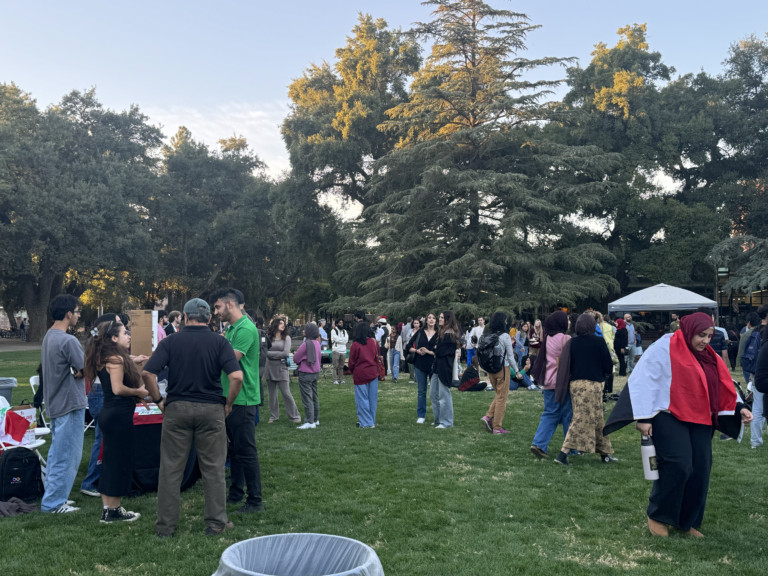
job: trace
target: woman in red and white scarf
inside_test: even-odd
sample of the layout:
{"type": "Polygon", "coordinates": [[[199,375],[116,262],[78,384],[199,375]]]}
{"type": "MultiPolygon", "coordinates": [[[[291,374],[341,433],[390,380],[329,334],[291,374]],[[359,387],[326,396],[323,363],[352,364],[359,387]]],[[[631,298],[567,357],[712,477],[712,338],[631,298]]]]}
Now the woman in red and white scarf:
{"type": "Polygon", "coordinates": [[[606,435],[636,420],[636,427],[644,435],[651,435],[656,449],[659,478],[654,483],[649,499],[648,522],[651,533],[658,536],[668,536],[668,525],[692,536],[702,536],[697,529],[702,523],[707,497],[712,460],[711,442],[714,430],[718,429],[734,438],[738,436],[742,424],[752,421],[752,415],[738,397],[726,363],[708,346],[715,329],[712,319],[708,314],[696,313],[682,318],[679,331],[664,336],[648,349],[631,375],[604,429],[606,435]]]}

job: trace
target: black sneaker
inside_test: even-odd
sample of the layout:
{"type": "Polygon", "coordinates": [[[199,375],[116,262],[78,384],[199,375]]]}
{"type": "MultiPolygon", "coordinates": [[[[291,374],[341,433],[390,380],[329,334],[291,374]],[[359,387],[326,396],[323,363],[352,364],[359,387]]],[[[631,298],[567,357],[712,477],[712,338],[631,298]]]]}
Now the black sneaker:
{"type": "Polygon", "coordinates": [[[263,503],[255,504],[249,504],[247,503],[238,509],[235,513],[240,514],[250,514],[258,512],[262,512],[266,510],[263,503]]]}
{"type": "Polygon", "coordinates": [[[140,518],[140,514],[131,511],[127,511],[121,506],[114,509],[103,509],[100,522],[107,524],[123,521],[124,522],[132,522],[140,518]]]}
{"type": "Polygon", "coordinates": [[[612,462],[616,462],[619,460],[618,459],[609,454],[600,454],[601,462],[608,464],[612,462]]]}
{"type": "Polygon", "coordinates": [[[570,464],[569,460],[567,455],[561,451],[559,451],[554,461],[559,464],[569,466],[570,464]]]}
{"type": "Polygon", "coordinates": [[[235,499],[237,498],[228,497],[226,501],[227,504],[239,504],[243,499],[242,497],[235,499]]]}
{"type": "Polygon", "coordinates": [[[542,459],[547,459],[550,457],[540,448],[536,446],[531,446],[531,451],[537,458],[542,459]]]}

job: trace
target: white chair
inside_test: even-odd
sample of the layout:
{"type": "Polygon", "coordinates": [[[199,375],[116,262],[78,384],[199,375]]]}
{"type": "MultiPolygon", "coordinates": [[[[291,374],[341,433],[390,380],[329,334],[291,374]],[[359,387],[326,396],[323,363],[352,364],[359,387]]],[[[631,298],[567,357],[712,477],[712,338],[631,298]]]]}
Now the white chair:
{"type": "MultiPolygon", "coordinates": [[[[30,387],[32,388],[33,395],[36,394],[39,387],[39,377],[40,376],[36,375],[29,378],[30,387]]],[[[43,430],[49,430],[49,425],[45,417],[45,404],[43,400],[42,406],[39,412],[40,413],[40,417],[44,425],[43,430]]]]}

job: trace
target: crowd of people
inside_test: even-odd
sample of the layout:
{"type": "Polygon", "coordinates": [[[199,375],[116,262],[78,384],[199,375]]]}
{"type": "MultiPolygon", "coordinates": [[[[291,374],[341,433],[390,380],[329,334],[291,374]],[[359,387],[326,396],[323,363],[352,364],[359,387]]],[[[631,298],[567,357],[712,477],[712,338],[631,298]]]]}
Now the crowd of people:
{"type": "Polygon", "coordinates": [[[510,433],[503,427],[509,391],[522,388],[543,393],[543,410],[529,450],[539,459],[549,459],[549,444],[560,426],[564,439],[553,462],[569,467],[569,456],[596,453],[606,465],[616,460],[608,434],[633,420],[642,434],[656,439],[660,479],[653,485],[648,512],[650,532],[663,536],[668,525],[697,536],[706,500],[713,429],[734,438],[733,418],[752,425],[752,442],[762,443],[763,395],[768,388],[768,347],[760,346],[768,337],[768,305],[749,315],[735,355],[754,394],[755,419],[735,391],[726,362],[730,359],[728,343],[735,336],[716,329],[712,311],[701,311],[672,321],[669,331],[644,353],[640,332],[630,314],[618,318],[591,310],[581,315],[556,311],[542,320],[516,320],[501,311],[461,327],[453,311],[445,311],[391,324],[384,315],[371,322],[360,310],[349,325],[339,319],[328,332],[325,321],[306,323],[303,339],[294,353],[284,318],[275,318],[264,331],[262,319],[247,313],[241,291],[225,287],[209,296],[213,309],[199,297],[184,304],[183,312],[159,313],[158,344],[151,357],[131,355],[128,318],[113,313],[99,317],[84,349],[68,329],[79,321],[80,303],[74,296],[61,295],[54,298],[49,309],[54,321],[43,342],[41,367],[45,377],[44,397],[53,432],[42,511],[57,513],[78,511],[69,497],[82,455],[82,424],[87,406],[96,420],[96,436],[82,493],[103,499],[102,522],[135,521],[140,515],[124,509],[121,499],[130,494],[133,413],[137,404],[155,403],[163,414],[156,534],[161,538],[173,535],[179,520],[180,488],[189,450],[195,446],[204,486],[206,534],[217,535],[232,527],[225,505],[243,504],[236,512],[245,514],[264,511],[255,426],[262,401],[262,376],[266,381],[271,424],[280,419],[279,394],[289,420],[305,431],[320,426],[318,383],[324,350],[330,345],[333,383],[344,384],[351,375],[359,429],[376,427],[379,385],[388,373],[396,383],[403,373],[416,388],[416,424],[426,424],[428,390],[434,427],[440,431],[455,426],[451,387],[463,392],[493,390],[493,400],[480,420],[487,431],[497,436],[510,433]],[[303,420],[290,389],[290,358],[295,365],[303,410],[303,420]],[[619,397],[613,394],[614,373],[631,376],[619,397]],[[604,403],[610,399],[619,400],[608,426],[604,425],[604,403]],[[232,482],[227,490],[224,462],[229,458],[232,482]],[[637,356],[653,355],[655,361],[635,363],[637,356]],[[161,375],[167,382],[163,395],[157,381],[161,375]],[[655,386],[642,385],[651,376],[655,386]]]}

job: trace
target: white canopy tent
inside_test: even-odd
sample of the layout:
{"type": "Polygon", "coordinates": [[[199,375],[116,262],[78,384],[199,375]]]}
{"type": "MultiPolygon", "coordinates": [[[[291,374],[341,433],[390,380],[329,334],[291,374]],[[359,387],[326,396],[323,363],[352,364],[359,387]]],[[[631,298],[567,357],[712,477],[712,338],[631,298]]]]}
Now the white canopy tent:
{"type": "Polygon", "coordinates": [[[635,292],[609,304],[608,308],[609,312],[617,311],[624,312],[694,310],[701,306],[705,306],[717,310],[716,302],[688,290],[667,285],[662,283],[646,289],[635,292]]]}

